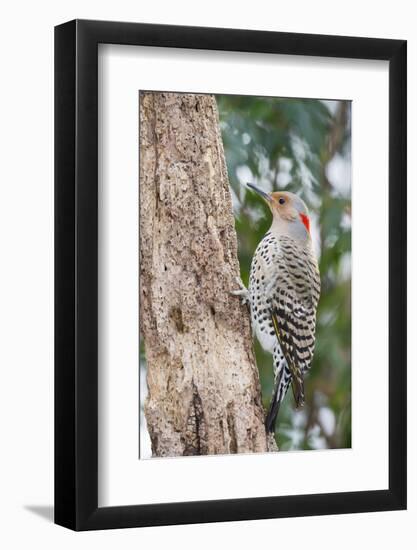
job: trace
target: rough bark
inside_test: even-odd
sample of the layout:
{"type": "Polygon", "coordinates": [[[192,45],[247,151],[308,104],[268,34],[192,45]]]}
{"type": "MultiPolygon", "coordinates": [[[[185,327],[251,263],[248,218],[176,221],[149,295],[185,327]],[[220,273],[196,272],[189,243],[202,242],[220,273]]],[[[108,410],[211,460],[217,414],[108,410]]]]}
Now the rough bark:
{"type": "Polygon", "coordinates": [[[148,395],[145,412],[151,439],[153,456],[262,452],[268,450],[258,372],[254,357],[248,310],[229,292],[236,287],[235,279],[239,274],[236,237],[231,199],[215,100],[213,96],[169,93],[140,93],[140,324],[146,350],[148,395]]]}

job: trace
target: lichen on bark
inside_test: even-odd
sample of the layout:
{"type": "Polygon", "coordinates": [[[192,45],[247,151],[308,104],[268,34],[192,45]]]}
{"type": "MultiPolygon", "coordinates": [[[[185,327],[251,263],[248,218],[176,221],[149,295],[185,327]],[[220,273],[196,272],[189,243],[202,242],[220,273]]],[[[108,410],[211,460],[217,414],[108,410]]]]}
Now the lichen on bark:
{"type": "Polygon", "coordinates": [[[263,452],[268,450],[269,440],[265,433],[259,378],[254,356],[248,310],[229,292],[236,287],[235,278],[239,276],[236,235],[229,186],[215,98],[209,95],[140,92],[140,328],[145,344],[148,392],[145,413],[152,444],[153,456],[263,452]]]}

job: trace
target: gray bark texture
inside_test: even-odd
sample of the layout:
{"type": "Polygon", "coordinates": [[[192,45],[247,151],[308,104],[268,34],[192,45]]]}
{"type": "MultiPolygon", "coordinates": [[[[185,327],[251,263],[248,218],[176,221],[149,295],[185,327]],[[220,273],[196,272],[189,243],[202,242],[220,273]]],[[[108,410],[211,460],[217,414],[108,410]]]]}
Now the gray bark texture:
{"type": "Polygon", "coordinates": [[[140,93],[140,327],[146,351],[148,396],[145,406],[145,414],[151,439],[153,456],[170,456],[265,452],[271,444],[266,436],[258,372],[254,356],[248,310],[230,291],[237,288],[235,278],[239,276],[236,234],[226,167],[215,98],[208,95],[165,93],[140,93]]]}

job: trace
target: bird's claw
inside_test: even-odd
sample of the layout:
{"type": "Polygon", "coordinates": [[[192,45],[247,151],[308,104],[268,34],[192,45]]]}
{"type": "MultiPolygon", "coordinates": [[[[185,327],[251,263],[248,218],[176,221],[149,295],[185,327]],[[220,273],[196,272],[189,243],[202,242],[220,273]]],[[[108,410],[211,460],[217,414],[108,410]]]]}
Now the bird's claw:
{"type": "Polygon", "coordinates": [[[247,289],[244,285],[239,277],[236,277],[235,279],[239,287],[240,287],[239,290],[234,290],[229,292],[233,295],[241,297],[241,304],[243,305],[248,304],[249,306],[249,294],[247,289]]]}

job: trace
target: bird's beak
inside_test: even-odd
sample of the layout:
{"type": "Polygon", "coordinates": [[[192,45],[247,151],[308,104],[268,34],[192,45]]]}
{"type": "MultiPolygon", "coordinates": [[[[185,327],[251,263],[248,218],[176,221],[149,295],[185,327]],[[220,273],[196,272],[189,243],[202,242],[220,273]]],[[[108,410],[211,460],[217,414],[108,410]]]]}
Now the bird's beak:
{"type": "Polygon", "coordinates": [[[253,184],[251,183],[247,183],[247,186],[252,189],[257,193],[265,200],[268,202],[271,202],[271,198],[269,194],[265,192],[253,184]]]}

